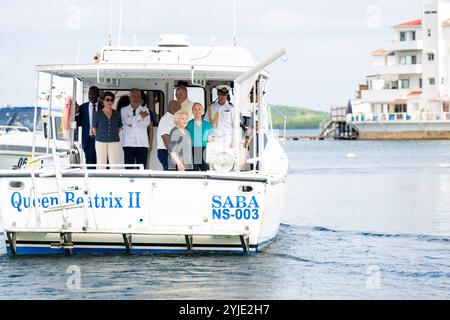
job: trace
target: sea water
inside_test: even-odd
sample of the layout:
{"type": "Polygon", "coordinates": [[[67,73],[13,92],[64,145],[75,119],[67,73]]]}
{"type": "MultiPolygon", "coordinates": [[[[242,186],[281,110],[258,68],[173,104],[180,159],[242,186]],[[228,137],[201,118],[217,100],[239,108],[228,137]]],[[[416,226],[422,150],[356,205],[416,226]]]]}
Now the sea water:
{"type": "Polygon", "coordinates": [[[290,159],[290,171],[282,224],[276,241],[261,253],[246,256],[225,254],[72,256],[44,257],[0,257],[0,299],[7,299],[140,299],[450,299],[450,141],[412,142],[308,141],[288,141],[285,146],[290,159]]]}

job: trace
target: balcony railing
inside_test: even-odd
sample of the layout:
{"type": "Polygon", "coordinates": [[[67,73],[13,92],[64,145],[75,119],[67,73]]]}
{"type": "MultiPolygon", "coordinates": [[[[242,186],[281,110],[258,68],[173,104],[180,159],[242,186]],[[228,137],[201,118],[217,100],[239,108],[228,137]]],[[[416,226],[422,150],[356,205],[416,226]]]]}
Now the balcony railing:
{"type": "Polygon", "coordinates": [[[374,72],[378,74],[389,75],[410,74],[419,74],[423,73],[423,65],[421,64],[415,64],[413,65],[379,65],[374,67],[374,72]]]}
{"type": "Polygon", "coordinates": [[[381,103],[382,102],[391,102],[397,100],[402,100],[407,99],[407,95],[411,93],[412,89],[383,89],[381,90],[370,90],[362,91],[362,95],[361,97],[364,102],[376,103],[377,102],[381,103]]]}
{"type": "Polygon", "coordinates": [[[352,122],[359,123],[374,122],[379,123],[402,122],[450,122],[450,112],[429,113],[421,112],[415,113],[384,113],[362,114],[356,114],[352,115],[352,122]]]}
{"type": "Polygon", "coordinates": [[[391,41],[387,41],[385,44],[386,51],[399,51],[418,50],[423,50],[423,42],[422,40],[410,41],[401,41],[393,40],[391,41]]]}

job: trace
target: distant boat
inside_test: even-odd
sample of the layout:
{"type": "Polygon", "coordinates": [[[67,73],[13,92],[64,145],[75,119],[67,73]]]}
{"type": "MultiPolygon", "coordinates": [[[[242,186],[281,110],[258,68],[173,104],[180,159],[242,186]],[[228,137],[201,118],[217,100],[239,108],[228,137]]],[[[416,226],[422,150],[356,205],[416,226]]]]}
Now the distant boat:
{"type": "MultiPolygon", "coordinates": [[[[47,121],[49,112],[48,108],[42,107],[26,107],[18,106],[14,107],[0,108],[0,169],[19,169],[26,165],[31,165],[33,153],[33,139],[35,139],[35,157],[41,156],[51,151],[50,145],[45,137],[47,121]],[[34,118],[36,110],[36,130],[34,130],[34,118]]],[[[63,133],[58,127],[57,134],[57,149],[60,151],[68,151],[70,147],[70,143],[64,139],[63,133]]],[[[62,116],[60,111],[54,110],[52,111],[57,127],[61,126],[62,116]]],[[[35,165],[44,165],[44,163],[52,163],[48,161],[40,160],[35,165]]]]}

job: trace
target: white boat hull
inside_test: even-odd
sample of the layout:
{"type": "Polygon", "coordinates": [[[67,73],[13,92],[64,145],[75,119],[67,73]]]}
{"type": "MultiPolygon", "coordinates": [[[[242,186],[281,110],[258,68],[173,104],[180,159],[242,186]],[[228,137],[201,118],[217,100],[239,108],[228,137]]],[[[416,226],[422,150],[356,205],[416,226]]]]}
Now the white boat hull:
{"type": "Polygon", "coordinates": [[[185,252],[189,251],[254,252],[274,240],[279,228],[285,184],[284,177],[276,178],[259,174],[244,174],[238,173],[222,174],[210,172],[206,173],[191,173],[180,175],[175,172],[166,173],[162,172],[121,170],[113,171],[81,171],[64,175],[61,197],[52,191],[58,191],[55,177],[35,177],[35,190],[30,171],[0,171],[0,193],[2,197],[0,212],[6,236],[7,253],[20,255],[37,254],[131,252],[185,252]],[[66,205],[65,209],[58,208],[61,204],[66,205]]]}

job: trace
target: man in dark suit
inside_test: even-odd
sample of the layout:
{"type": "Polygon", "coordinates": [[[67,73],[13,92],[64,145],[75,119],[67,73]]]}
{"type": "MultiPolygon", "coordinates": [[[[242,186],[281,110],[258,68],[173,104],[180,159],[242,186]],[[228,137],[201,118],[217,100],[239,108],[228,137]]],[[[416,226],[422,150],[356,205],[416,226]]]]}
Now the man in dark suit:
{"type": "Polygon", "coordinates": [[[88,97],[89,95],[89,101],[81,105],[76,111],[76,118],[77,126],[82,128],[82,147],[84,151],[86,159],[86,164],[97,164],[95,145],[95,137],[92,131],[92,127],[93,117],[96,112],[102,108],[102,104],[99,99],[100,95],[100,90],[94,86],[89,89],[88,97]]]}

